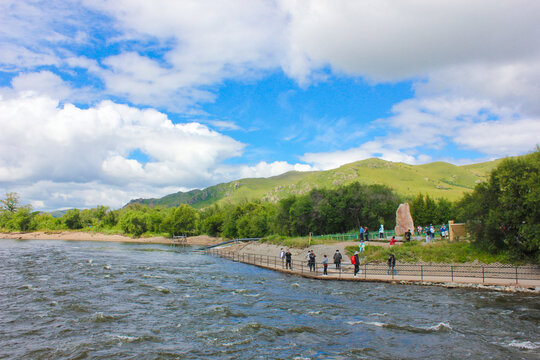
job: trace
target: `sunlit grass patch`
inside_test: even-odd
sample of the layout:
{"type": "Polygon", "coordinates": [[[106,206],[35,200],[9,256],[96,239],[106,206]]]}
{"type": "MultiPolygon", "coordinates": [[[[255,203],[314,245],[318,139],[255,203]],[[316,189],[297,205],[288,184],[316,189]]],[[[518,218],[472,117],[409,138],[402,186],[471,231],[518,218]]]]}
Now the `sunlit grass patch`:
{"type": "MultiPolygon", "coordinates": [[[[477,261],[484,264],[499,263],[518,263],[507,254],[504,253],[494,254],[489,253],[468,242],[454,242],[442,241],[432,244],[426,244],[422,242],[412,242],[390,247],[375,246],[371,245],[366,246],[365,257],[365,262],[385,262],[392,252],[398,261],[404,263],[414,263],[418,262],[435,263],[468,263],[477,261]]],[[[359,248],[356,246],[348,246],[346,249],[348,255],[352,255],[359,248]]]]}
{"type": "Polygon", "coordinates": [[[335,243],[340,241],[321,239],[312,238],[311,243],[308,237],[287,237],[276,235],[271,235],[260,240],[260,242],[278,245],[282,245],[286,247],[299,248],[301,249],[309,247],[311,245],[330,244],[335,243]]]}

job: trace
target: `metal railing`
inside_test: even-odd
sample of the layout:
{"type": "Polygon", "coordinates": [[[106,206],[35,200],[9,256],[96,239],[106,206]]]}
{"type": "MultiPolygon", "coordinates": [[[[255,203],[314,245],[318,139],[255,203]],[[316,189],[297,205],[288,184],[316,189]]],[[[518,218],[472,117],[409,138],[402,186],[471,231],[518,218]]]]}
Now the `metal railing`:
{"type": "MultiPolygon", "coordinates": [[[[467,281],[479,283],[493,282],[495,280],[507,280],[517,284],[521,281],[539,281],[540,286],[540,267],[532,266],[490,265],[471,265],[467,264],[461,265],[439,264],[396,264],[394,271],[385,264],[365,263],[360,265],[360,270],[357,277],[366,279],[428,281],[467,281]]],[[[277,256],[235,252],[222,249],[208,249],[207,253],[227,259],[268,268],[287,271],[285,261],[277,256]]],[[[310,272],[307,260],[301,261],[297,259],[291,259],[292,273],[323,278],[323,267],[320,262],[316,263],[315,270],[310,272]]],[[[336,269],[331,259],[329,259],[328,270],[328,277],[347,278],[352,277],[354,270],[354,265],[349,263],[341,263],[340,267],[336,269]]]]}
{"type": "MultiPolygon", "coordinates": [[[[311,238],[314,239],[337,240],[340,241],[350,241],[359,240],[359,231],[352,231],[345,233],[328,234],[322,235],[312,235],[311,238]]],[[[372,240],[376,241],[381,239],[378,229],[374,229],[368,233],[368,237],[367,241],[372,240]]],[[[424,225],[420,234],[416,233],[416,228],[411,230],[413,237],[417,237],[419,239],[424,236],[425,236],[426,228],[424,225]]],[[[382,239],[386,240],[396,235],[394,230],[384,230],[384,234],[382,239]]],[[[448,224],[440,224],[442,225],[435,225],[435,236],[440,238],[440,228],[444,225],[448,228],[449,226],[448,224]]],[[[309,236],[303,236],[303,238],[307,238],[309,236]]]]}

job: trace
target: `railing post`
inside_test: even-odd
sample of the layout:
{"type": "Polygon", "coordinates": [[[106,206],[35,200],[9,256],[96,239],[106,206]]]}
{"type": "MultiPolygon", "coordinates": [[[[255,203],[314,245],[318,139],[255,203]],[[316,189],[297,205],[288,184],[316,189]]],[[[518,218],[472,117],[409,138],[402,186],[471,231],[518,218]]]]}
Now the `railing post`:
{"type": "Polygon", "coordinates": [[[485,275],[484,266],[482,266],[482,274],[483,284],[485,281],[485,275]]]}
{"type": "Polygon", "coordinates": [[[451,275],[452,283],[454,281],[453,268],[453,266],[451,266],[451,275]]]}
{"type": "Polygon", "coordinates": [[[516,271],[516,284],[518,284],[518,267],[517,266],[515,267],[516,271]]]}
{"type": "Polygon", "coordinates": [[[364,264],[364,271],[365,279],[367,279],[367,264],[364,264]]]}
{"type": "Polygon", "coordinates": [[[303,275],[303,261],[301,264],[301,272],[303,275]]]}
{"type": "Polygon", "coordinates": [[[421,280],[423,283],[423,265],[419,265],[421,266],[421,280]]]}

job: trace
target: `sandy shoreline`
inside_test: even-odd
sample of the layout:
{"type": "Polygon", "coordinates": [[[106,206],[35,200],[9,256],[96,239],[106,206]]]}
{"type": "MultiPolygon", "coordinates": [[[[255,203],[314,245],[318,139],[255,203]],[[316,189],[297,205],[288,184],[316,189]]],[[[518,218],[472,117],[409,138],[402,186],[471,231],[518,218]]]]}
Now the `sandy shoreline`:
{"type": "MultiPolygon", "coordinates": [[[[71,231],[41,232],[24,232],[0,233],[0,239],[33,240],[53,240],[76,241],[91,241],[114,242],[144,243],[149,244],[172,244],[172,238],[160,237],[132,238],[131,237],[122,235],[111,235],[91,232],[71,231]]],[[[198,236],[188,237],[186,245],[212,245],[221,242],[221,238],[215,238],[204,235],[198,236]]]]}

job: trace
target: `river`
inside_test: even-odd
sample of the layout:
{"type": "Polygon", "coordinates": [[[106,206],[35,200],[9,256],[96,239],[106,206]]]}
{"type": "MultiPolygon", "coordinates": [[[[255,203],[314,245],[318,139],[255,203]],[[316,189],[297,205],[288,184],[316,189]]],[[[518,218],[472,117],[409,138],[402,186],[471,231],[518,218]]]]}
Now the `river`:
{"type": "Polygon", "coordinates": [[[301,278],[209,256],[189,248],[174,248],[170,246],[99,242],[28,241],[0,240],[0,359],[338,359],[398,358],[403,359],[538,359],[540,355],[540,298],[533,294],[511,294],[477,290],[374,283],[325,281],[301,278]]]}

